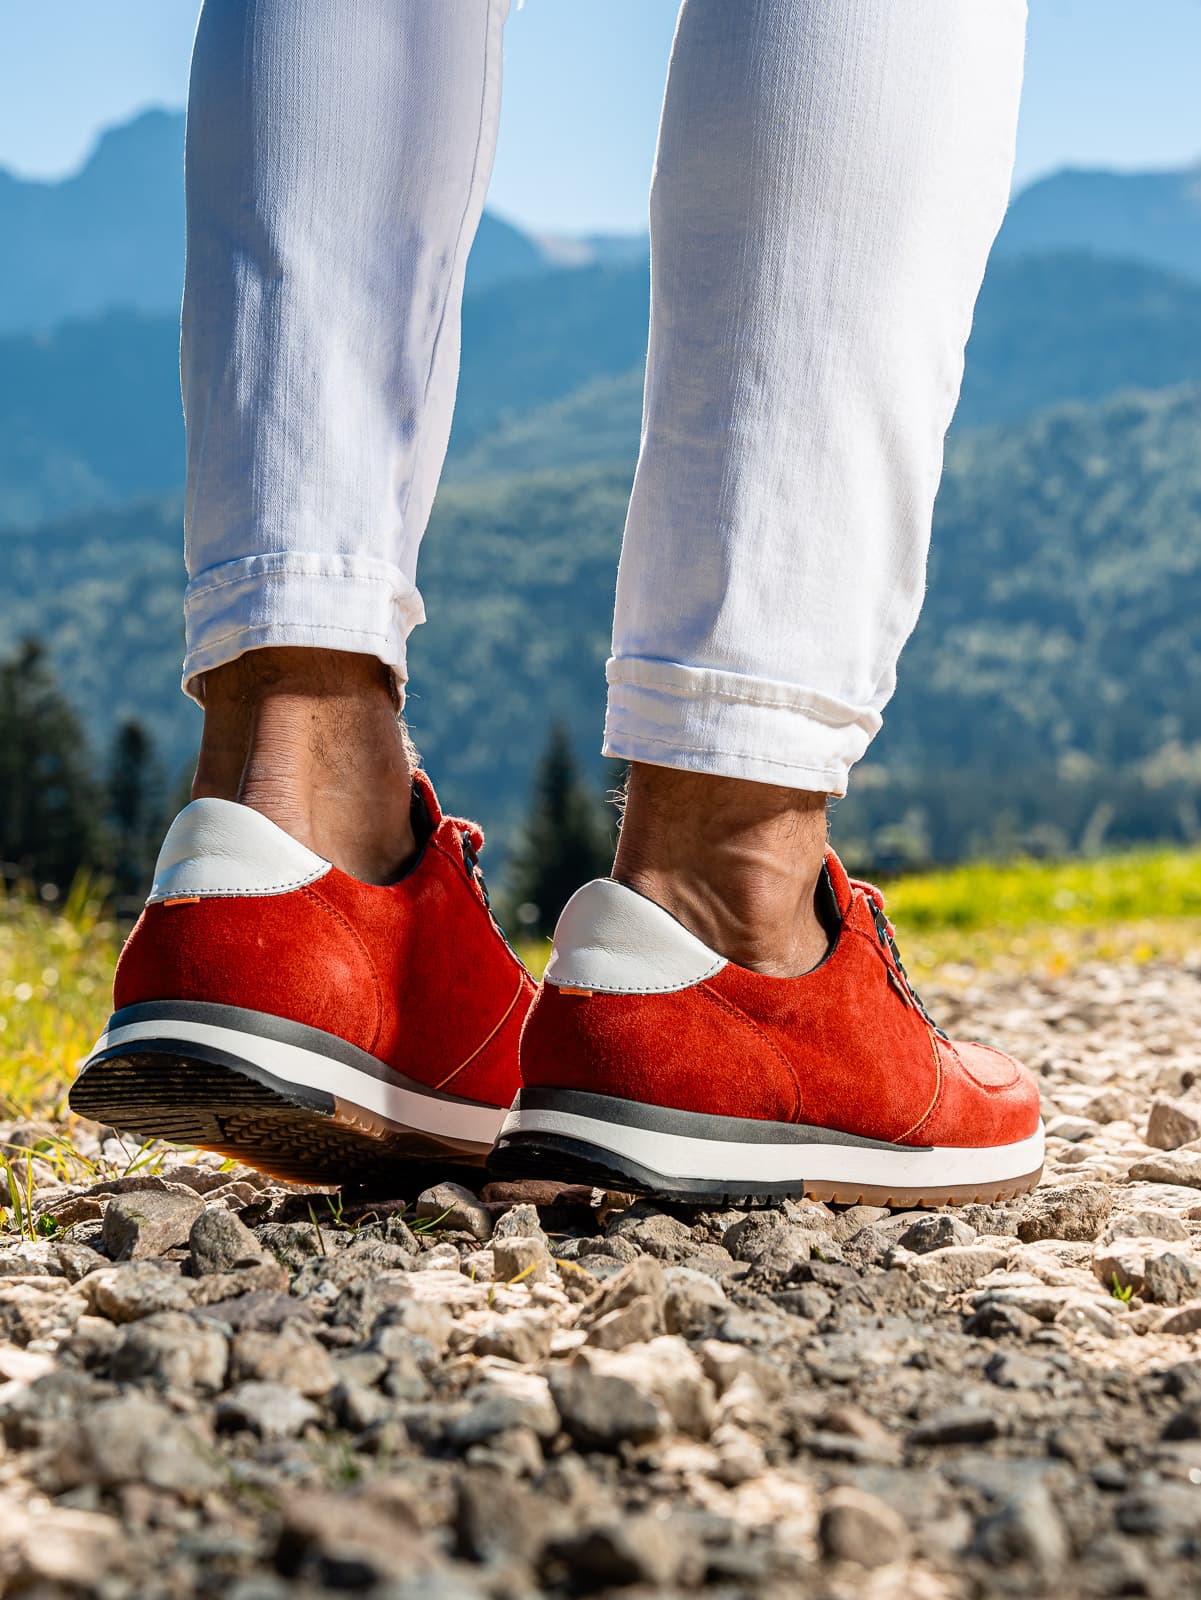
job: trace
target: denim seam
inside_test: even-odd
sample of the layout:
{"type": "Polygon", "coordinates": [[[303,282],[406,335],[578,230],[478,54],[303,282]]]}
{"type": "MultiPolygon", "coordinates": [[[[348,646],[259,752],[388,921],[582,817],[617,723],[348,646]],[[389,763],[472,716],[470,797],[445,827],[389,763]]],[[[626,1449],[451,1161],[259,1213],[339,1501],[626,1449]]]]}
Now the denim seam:
{"type": "MultiPolygon", "coordinates": [[[[757,761],[769,765],[786,767],[792,770],[802,771],[822,776],[837,776],[834,768],[816,768],[803,763],[789,761],[776,757],[767,757],[757,752],[737,751],[718,746],[685,744],[681,741],[658,738],[650,735],[632,734],[627,736],[630,743],[646,743],[693,754],[727,756],[734,759],[757,761]]],[[[605,742],[611,745],[614,741],[614,735],[608,735],[605,742]]],[[[807,713],[799,712],[803,717],[807,713]]]]}
{"type": "Polygon", "coordinates": [[[233,638],[266,630],[329,631],[361,635],[365,637],[387,640],[392,639],[393,634],[342,623],[331,624],[311,622],[300,623],[275,621],[266,623],[247,624],[204,640],[194,653],[200,653],[233,638]]]}
{"type": "Polygon", "coordinates": [[[387,578],[379,575],[344,573],[325,573],[283,566],[256,573],[244,573],[187,591],[185,603],[190,604],[223,588],[239,584],[256,583],[279,576],[314,578],[323,583],[348,581],[355,583],[379,584],[392,588],[397,587],[387,578]]]}
{"type": "Polygon", "coordinates": [[[641,683],[619,679],[609,679],[610,687],[617,689],[628,689],[673,695],[677,698],[688,700],[718,700],[735,704],[743,704],[770,709],[795,711],[833,728],[860,727],[861,723],[855,718],[838,720],[814,707],[792,700],[772,700],[716,688],[702,688],[690,689],[684,686],[665,683],[641,683]]]}

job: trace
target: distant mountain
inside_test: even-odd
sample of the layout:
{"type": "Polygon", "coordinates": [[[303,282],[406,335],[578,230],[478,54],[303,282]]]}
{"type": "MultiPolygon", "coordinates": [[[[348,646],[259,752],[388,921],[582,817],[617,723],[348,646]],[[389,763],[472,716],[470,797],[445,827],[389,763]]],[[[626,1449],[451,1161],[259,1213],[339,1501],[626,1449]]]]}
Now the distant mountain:
{"type": "Polygon", "coordinates": [[[997,259],[1053,251],[1084,251],[1139,261],[1196,279],[1201,278],[1201,164],[1182,171],[1122,173],[1068,169],[1026,186],[1011,204],[993,253],[997,259]]]}
{"type": "MultiPolygon", "coordinates": [[[[647,327],[646,264],[637,266],[581,268],[500,285],[472,296],[465,306],[462,374],[447,481],[603,462],[631,463],[636,455],[641,413],[641,370],[647,327]]],[[[81,508],[171,491],[183,482],[176,319],[114,314],[60,327],[49,335],[0,339],[0,525],[28,525],[81,508]]],[[[1063,400],[1095,401],[1126,388],[1160,389],[1201,379],[1201,286],[1149,268],[1082,255],[996,261],[985,280],[968,354],[957,428],[1020,418],[1063,400]]]]}
{"type": "Polygon", "coordinates": [[[131,122],[104,132],[81,171],[57,183],[25,181],[0,169],[0,332],[47,328],[68,318],[84,317],[118,306],[149,311],[178,311],[182,281],[184,222],[183,189],[183,115],[150,110],[131,122]]]}
{"type": "MultiPolygon", "coordinates": [[[[183,113],[154,109],[103,133],[79,173],[58,182],[25,181],[0,168],[0,334],[50,328],[69,318],[89,317],[115,308],[150,313],[179,313],[184,267],[183,113]]],[[[556,258],[518,228],[486,212],[476,238],[468,268],[468,292],[547,271],[556,258]]]]}
{"type": "MultiPolygon", "coordinates": [[[[953,443],[938,504],[927,609],[902,662],[900,690],[886,714],[884,733],[836,820],[840,837],[852,842],[902,827],[926,839],[928,853],[947,857],[1039,830],[1064,850],[1106,831],[1125,839],[1201,831],[1201,636],[1201,386],[1158,397],[1120,397],[1095,407],[1067,407],[1004,429],[965,432],[953,443]]],[[[504,843],[518,824],[531,768],[553,716],[565,717],[596,778],[613,582],[630,477],[626,467],[584,468],[445,487],[422,555],[421,582],[431,620],[412,636],[409,720],[449,805],[482,817],[504,843]]],[[[102,741],[122,713],[146,717],[178,761],[197,739],[198,716],[176,692],[181,647],[179,505],[174,503],[102,513],[4,540],[6,599],[0,621],[0,651],[30,632],[45,638],[93,737],[102,741]]]]}

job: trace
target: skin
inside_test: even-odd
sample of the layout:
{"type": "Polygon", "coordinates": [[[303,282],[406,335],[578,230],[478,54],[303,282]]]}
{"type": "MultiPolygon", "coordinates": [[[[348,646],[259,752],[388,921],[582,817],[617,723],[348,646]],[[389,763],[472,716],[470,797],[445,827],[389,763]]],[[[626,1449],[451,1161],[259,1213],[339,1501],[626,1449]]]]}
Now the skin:
{"type": "MultiPolygon", "coordinates": [[[[192,796],[232,799],[261,812],[302,843],[365,883],[392,882],[417,848],[409,815],[414,752],[403,723],[391,674],[372,656],[283,647],[253,651],[206,674],[200,689],[206,716],[192,796]]],[[[713,949],[737,964],[772,976],[792,976],[812,969],[825,955],[829,940],[813,905],[826,842],[826,797],[821,794],[637,763],[631,766],[613,877],[661,904],[713,949]]]]}

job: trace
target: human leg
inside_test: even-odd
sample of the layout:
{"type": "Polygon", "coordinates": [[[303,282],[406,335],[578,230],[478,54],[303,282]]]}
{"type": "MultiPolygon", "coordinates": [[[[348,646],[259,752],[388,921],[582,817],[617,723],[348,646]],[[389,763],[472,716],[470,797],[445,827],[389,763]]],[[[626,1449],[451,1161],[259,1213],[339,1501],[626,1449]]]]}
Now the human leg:
{"type": "Polygon", "coordinates": [[[448,438],[457,377],[462,280],[490,172],[499,108],[501,31],[508,0],[457,0],[448,6],[360,0],[350,10],[332,0],[206,0],[196,38],[188,116],[188,255],[182,331],[182,369],[188,445],[185,686],[206,708],[196,795],[243,800],[355,875],[382,880],[410,854],[408,751],[389,695],[404,682],[406,635],[425,616],[414,573],[448,438]]]}
{"type": "Polygon", "coordinates": [[[684,0],[675,41],[652,192],[652,313],[641,450],[619,572],[605,750],[634,764],[613,879],[586,886],[566,909],[522,1045],[523,1090],[495,1157],[499,1171],[540,1170],[709,1201],[800,1193],[914,1203],[1002,1196],[1032,1185],[1043,1160],[1037,1090],[1026,1072],[1001,1054],[950,1042],[933,1024],[905,975],[877,890],[849,879],[826,844],[824,810],[875,733],[922,596],[929,526],[976,293],[1008,193],[1022,60],[1023,0],[746,0],[684,0]]]}
{"type": "Polygon", "coordinates": [[[483,839],[475,825],[443,815],[428,780],[414,770],[398,714],[408,632],[423,616],[414,567],[448,437],[456,378],[462,277],[490,166],[498,106],[500,33],[508,0],[207,0],[198,29],[188,119],[188,260],[181,353],[188,445],[185,687],[205,706],[205,728],[193,799],[168,830],[147,904],[117,966],[113,1015],[71,1094],[76,1110],[131,1131],[205,1145],[294,1179],[396,1181],[398,1159],[482,1160],[516,1085],[517,1039],[533,985],[492,919],[475,858],[483,839]]]}

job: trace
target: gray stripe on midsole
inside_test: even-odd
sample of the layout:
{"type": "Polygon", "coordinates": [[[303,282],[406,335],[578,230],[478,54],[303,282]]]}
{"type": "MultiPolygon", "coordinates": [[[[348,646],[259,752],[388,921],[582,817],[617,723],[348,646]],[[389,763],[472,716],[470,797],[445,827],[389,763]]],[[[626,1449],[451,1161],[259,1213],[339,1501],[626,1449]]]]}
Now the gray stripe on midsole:
{"type": "Polygon", "coordinates": [[[583,1091],[540,1088],[522,1088],[513,1106],[514,1114],[524,1110],[548,1110],[577,1115],[657,1133],[724,1142],[772,1145],[834,1145],[882,1151],[924,1153],[934,1147],[895,1144],[820,1126],[731,1117],[678,1110],[583,1091]]]}
{"type": "MultiPolygon", "coordinates": [[[[297,1047],[327,1057],[381,1081],[395,1085],[429,1099],[470,1106],[482,1103],[443,1093],[410,1078],[346,1040],[317,1028],[267,1013],[213,1003],[181,1001],[143,1002],[123,1008],[112,1015],[104,1032],[109,1033],[121,1027],[150,1022],[163,1024],[163,1040],[169,1040],[171,1021],[201,1023],[226,1028],[297,1047]]],[[[136,1050],[136,1041],[127,1047],[136,1050]]]]}

